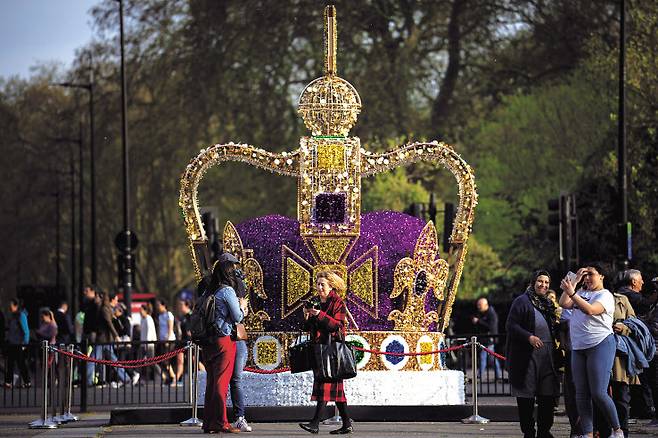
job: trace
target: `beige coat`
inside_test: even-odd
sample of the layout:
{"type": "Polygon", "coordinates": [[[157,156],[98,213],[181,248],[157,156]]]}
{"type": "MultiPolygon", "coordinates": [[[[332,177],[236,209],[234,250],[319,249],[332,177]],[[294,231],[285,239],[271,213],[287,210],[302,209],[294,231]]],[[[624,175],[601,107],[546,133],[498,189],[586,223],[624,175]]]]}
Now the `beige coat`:
{"type": "MultiPolygon", "coordinates": [[[[618,382],[635,385],[640,383],[638,376],[629,376],[626,369],[625,360],[618,355],[616,355],[614,360],[612,372],[612,380],[618,382]]],[[[629,317],[635,317],[635,313],[628,299],[625,295],[614,293],[615,305],[615,309],[613,317],[614,321],[623,320],[629,317]]],[[[626,336],[630,335],[630,329],[626,326],[622,324],[623,328],[620,334],[626,336]]]]}

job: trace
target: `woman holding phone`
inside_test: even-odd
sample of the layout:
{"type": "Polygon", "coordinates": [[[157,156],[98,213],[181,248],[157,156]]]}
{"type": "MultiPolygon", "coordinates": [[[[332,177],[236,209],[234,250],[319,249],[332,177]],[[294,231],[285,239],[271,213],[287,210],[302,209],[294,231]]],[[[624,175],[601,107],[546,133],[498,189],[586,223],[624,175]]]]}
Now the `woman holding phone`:
{"type": "Polygon", "coordinates": [[[569,324],[572,353],[572,370],[576,393],[576,400],[582,431],[587,437],[593,437],[593,410],[592,401],[596,404],[613,428],[613,438],[624,438],[614,403],[607,391],[616,350],[616,344],[613,334],[613,315],[615,308],[615,302],[612,293],[604,287],[605,272],[600,264],[591,263],[577,271],[575,278],[565,277],[561,283],[562,293],[559,304],[565,309],[573,309],[569,324]],[[583,279],[583,288],[576,291],[576,285],[583,279]]]}
{"type": "Polygon", "coordinates": [[[516,397],[521,430],[526,438],[552,438],[550,431],[554,421],[553,407],[555,398],[559,393],[559,385],[557,367],[554,361],[556,350],[555,336],[559,322],[558,310],[554,303],[547,297],[550,285],[550,274],[544,270],[534,271],[525,293],[516,298],[511,306],[506,324],[507,334],[507,362],[512,395],[516,397]],[[537,414],[537,431],[535,427],[535,401],[538,405],[537,414]]]}

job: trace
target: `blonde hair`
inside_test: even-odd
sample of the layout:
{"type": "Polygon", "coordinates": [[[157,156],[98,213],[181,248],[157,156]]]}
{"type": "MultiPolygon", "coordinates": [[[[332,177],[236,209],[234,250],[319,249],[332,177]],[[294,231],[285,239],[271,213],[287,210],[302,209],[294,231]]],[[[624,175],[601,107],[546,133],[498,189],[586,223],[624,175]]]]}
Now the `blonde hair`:
{"type": "Polygon", "coordinates": [[[329,270],[321,271],[317,273],[317,279],[324,278],[326,279],[330,287],[337,293],[342,296],[343,296],[347,289],[346,283],[339,275],[334,272],[329,270]]]}

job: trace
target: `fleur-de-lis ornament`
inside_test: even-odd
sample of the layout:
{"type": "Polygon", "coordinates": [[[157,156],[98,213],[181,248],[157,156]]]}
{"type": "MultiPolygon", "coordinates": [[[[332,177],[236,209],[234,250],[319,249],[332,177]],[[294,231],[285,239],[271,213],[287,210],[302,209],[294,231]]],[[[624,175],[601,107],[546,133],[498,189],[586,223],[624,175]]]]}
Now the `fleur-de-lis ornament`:
{"type": "Polygon", "coordinates": [[[444,300],[444,290],[446,286],[449,272],[449,267],[446,261],[439,258],[438,243],[436,230],[432,222],[428,222],[420,234],[415,247],[413,258],[406,257],[400,260],[396,266],[394,274],[394,287],[389,298],[396,298],[406,292],[402,311],[394,310],[389,313],[388,320],[394,321],[394,329],[410,331],[419,330],[426,331],[430,324],[439,320],[439,316],[435,310],[425,312],[427,294],[432,292],[438,300],[444,300]]]}

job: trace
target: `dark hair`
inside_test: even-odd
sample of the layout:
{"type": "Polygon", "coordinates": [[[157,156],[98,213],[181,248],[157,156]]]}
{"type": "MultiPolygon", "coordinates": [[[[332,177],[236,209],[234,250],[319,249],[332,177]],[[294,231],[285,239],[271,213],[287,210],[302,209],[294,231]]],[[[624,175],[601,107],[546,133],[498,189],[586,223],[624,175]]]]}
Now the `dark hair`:
{"type": "Polygon", "coordinates": [[[191,300],[184,298],[178,298],[178,302],[179,301],[186,305],[188,308],[192,308],[192,304],[191,300]]]}
{"type": "Polygon", "coordinates": [[[609,281],[608,271],[607,270],[605,266],[602,262],[591,262],[583,264],[584,267],[588,267],[593,268],[602,276],[604,277],[603,282],[604,288],[608,289],[607,285],[609,281]]]}
{"type": "Polygon", "coordinates": [[[549,279],[549,284],[550,282],[551,276],[550,274],[547,270],[543,269],[539,269],[535,271],[534,271],[531,278],[530,285],[533,289],[534,291],[534,286],[539,276],[547,276],[549,279]]]}
{"type": "Polygon", "coordinates": [[[141,305],[141,308],[145,310],[145,311],[148,315],[152,315],[153,311],[153,308],[151,304],[147,302],[141,305]]]}
{"type": "Polygon", "coordinates": [[[23,307],[23,303],[21,299],[16,297],[10,300],[10,303],[18,308],[18,310],[21,310],[23,307]]]}
{"type": "Polygon", "coordinates": [[[212,282],[212,273],[211,273],[204,275],[197,285],[197,296],[200,297],[208,290],[212,282]]]}
{"type": "Polygon", "coordinates": [[[109,294],[108,292],[108,297],[109,301],[115,300],[114,299],[117,297],[117,293],[115,292],[110,292],[109,294]]]}
{"type": "Polygon", "coordinates": [[[237,283],[237,279],[234,274],[235,267],[235,263],[231,261],[225,261],[219,262],[220,261],[214,263],[211,282],[209,286],[211,291],[216,291],[222,284],[230,286],[237,291],[238,288],[237,283]]]}

